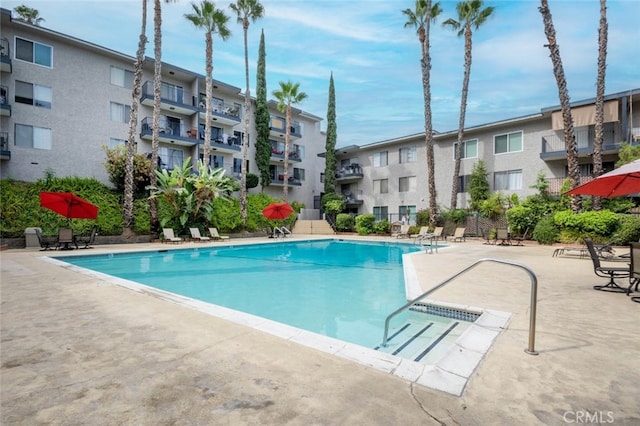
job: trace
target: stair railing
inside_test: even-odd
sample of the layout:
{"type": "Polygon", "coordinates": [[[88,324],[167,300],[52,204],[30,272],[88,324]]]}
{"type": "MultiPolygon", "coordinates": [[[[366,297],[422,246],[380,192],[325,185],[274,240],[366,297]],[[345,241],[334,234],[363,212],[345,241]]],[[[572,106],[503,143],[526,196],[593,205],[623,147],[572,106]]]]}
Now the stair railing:
{"type": "Polygon", "coordinates": [[[539,355],[535,349],[535,328],[537,304],[537,278],[531,269],[524,265],[516,262],[505,260],[490,258],[481,258],[458,272],[424,293],[403,305],[387,316],[385,324],[383,340],[380,346],[385,347],[388,345],[388,337],[390,320],[397,315],[425,297],[433,293],[447,284],[475,267],[479,264],[485,262],[494,262],[509,265],[520,268],[526,271],[530,278],[531,282],[530,309],[529,332],[529,337],[528,346],[524,351],[531,355],[539,355]]]}

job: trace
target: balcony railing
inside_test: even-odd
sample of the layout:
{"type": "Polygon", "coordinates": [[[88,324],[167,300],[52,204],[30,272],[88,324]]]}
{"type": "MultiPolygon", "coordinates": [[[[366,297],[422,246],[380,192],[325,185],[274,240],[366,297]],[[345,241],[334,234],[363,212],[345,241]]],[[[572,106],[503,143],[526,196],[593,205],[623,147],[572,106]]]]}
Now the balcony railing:
{"type": "Polygon", "coordinates": [[[349,165],[342,167],[336,171],[336,177],[337,179],[357,177],[363,177],[363,169],[358,163],[353,163],[349,165]]]}
{"type": "MultiPolygon", "coordinates": [[[[200,142],[197,138],[197,131],[189,127],[186,127],[184,122],[181,119],[179,122],[167,120],[167,116],[161,116],[159,123],[159,139],[164,142],[174,142],[183,145],[190,145],[192,146],[200,142]]],[[[145,117],[141,123],[141,132],[140,137],[144,139],[151,139],[153,132],[153,117],[145,117]]]]}
{"type": "MultiPolygon", "coordinates": [[[[270,123],[270,129],[272,133],[282,137],[286,134],[286,122],[285,118],[281,117],[272,116],[270,123]]],[[[300,123],[293,122],[290,127],[290,136],[293,137],[298,138],[302,137],[301,128],[300,123]]]]}
{"type": "MultiPolygon", "coordinates": [[[[271,177],[271,184],[280,185],[284,185],[284,176],[283,174],[279,174],[276,176],[272,174],[271,177]]],[[[291,186],[301,186],[302,184],[300,180],[292,176],[288,176],[288,185],[291,186]]]]}
{"type": "Polygon", "coordinates": [[[0,70],[4,72],[12,72],[12,64],[10,48],[10,44],[7,38],[2,37],[4,38],[0,38],[0,70]]]}
{"type": "MultiPolygon", "coordinates": [[[[562,178],[547,178],[548,188],[547,190],[550,195],[562,195],[562,188],[565,181],[568,178],[566,177],[562,178]]],[[[590,181],[594,178],[590,176],[580,176],[579,185],[581,185],[590,181]]]]}
{"type": "MultiPolygon", "coordinates": [[[[163,83],[161,90],[161,108],[185,114],[196,112],[198,108],[196,103],[196,99],[193,94],[179,87],[163,83]]],[[[154,81],[146,81],[143,85],[141,91],[141,102],[149,106],[153,106],[154,92],[154,81]]]]}
{"type": "Polygon", "coordinates": [[[9,149],[9,136],[8,132],[0,132],[0,159],[7,159],[7,160],[11,158],[11,153],[9,149]]]}
{"type": "Polygon", "coordinates": [[[11,105],[9,104],[8,87],[6,86],[0,86],[0,115],[5,116],[11,116],[11,105]]]}
{"type": "Polygon", "coordinates": [[[342,193],[344,194],[346,203],[348,206],[359,205],[363,204],[363,200],[362,196],[363,192],[362,190],[357,190],[355,193],[351,191],[346,191],[342,193]]]}
{"type": "MultiPolygon", "coordinates": [[[[542,144],[540,157],[543,159],[555,159],[566,158],[566,144],[564,140],[564,134],[555,134],[546,135],[542,137],[542,144]]],[[[622,135],[620,124],[612,124],[606,123],[604,131],[603,152],[617,152],[620,148],[620,141],[624,139],[622,135]]],[[[593,152],[594,140],[595,139],[593,126],[587,127],[575,129],[575,137],[578,149],[578,155],[585,156],[593,152]]]]}

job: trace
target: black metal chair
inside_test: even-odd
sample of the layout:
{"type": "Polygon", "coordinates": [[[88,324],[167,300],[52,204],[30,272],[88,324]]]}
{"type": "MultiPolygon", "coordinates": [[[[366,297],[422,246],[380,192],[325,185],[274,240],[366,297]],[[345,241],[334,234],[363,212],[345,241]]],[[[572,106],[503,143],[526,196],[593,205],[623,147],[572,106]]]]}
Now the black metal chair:
{"type": "Polygon", "coordinates": [[[54,245],[57,244],[57,239],[54,237],[46,237],[42,236],[42,234],[39,228],[35,228],[35,232],[40,245],[41,249],[40,251],[53,250],[55,249],[54,245]]]}
{"type": "Polygon", "coordinates": [[[82,247],[83,249],[92,248],[91,246],[95,243],[95,238],[97,234],[97,228],[95,227],[94,226],[89,236],[77,236],[76,239],[76,244],[81,245],[85,245],[82,247]]]}
{"type": "Polygon", "coordinates": [[[585,242],[594,266],[594,273],[600,277],[609,278],[609,282],[604,285],[599,285],[593,286],[594,289],[603,291],[618,292],[625,292],[628,290],[622,287],[621,287],[615,282],[615,278],[628,278],[630,275],[630,268],[626,267],[622,267],[602,266],[600,262],[600,258],[595,248],[592,240],[588,238],[585,238],[585,242]]]}
{"type": "MultiPolygon", "coordinates": [[[[630,283],[627,291],[627,295],[631,295],[630,294],[634,285],[635,285],[635,291],[637,292],[640,285],[640,242],[636,243],[630,243],[630,275],[629,279],[630,283]]],[[[630,299],[636,303],[640,303],[640,296],[634,296],[630,299]]]]}

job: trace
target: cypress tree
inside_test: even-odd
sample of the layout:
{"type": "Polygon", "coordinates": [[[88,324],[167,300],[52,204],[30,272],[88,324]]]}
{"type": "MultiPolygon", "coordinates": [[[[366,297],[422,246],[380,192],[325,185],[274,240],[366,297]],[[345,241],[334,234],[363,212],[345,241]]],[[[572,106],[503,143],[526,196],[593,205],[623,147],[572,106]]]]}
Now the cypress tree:
{"type": "Polygon", "coordinates": [[[325,194],[331,194],[336,192],[336,180],[335,176],[336,170],[336,161],[335,148],[337,140],[337,130],[335,106],[335,93],[333,75],[331,72],[329,88],[329,94],[327,116],[327,125],[325,149],[325,168],[324,191],[325,194]]]}
{"type": "Polygon", "coordinates": [[[256,93],[256,107],[255,118],[257,135],[256,136],[256,151],[255,158],[256,164],[259,170],[262,189],[270,185],[271,181],[269,170],[271,151],[271,147],[269,141],[270,127],[270,117],[267,99],[267,90],[265,70],[265,57],[266,59],[264,36],[264,31],[262,30],[259,48],[259,54],[257,66],[256,93]]]}

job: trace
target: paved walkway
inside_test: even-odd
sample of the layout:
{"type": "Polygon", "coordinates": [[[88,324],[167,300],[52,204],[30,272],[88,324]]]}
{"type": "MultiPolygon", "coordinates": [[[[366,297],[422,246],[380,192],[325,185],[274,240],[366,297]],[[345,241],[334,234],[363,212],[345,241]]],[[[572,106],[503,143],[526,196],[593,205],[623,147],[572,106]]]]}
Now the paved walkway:
{"type": "MultiPolygon", "coordinates": [[[[461,398],[410,383],[397,377],[145,294],[41,260],[44,253],[31,248],[0,252],[1,272],[0,421],[1,425],[171,425],[273,425],[424,425],[435,424],[488,425],[591,423],[640,424],[640,328],[640,304],[631,302],[626,295],[594,291],[591,286],[604,281],[594,276],[589,260],[568,257],[552,258],[553,248],[531,244],[524,247],[489,246],[470,240],[419,258],[415,264],[422,287],[429,288],[481,257],[507,259],[525,264],[535,272],[539,280],[536,346],[540,356],[527,355],[530,279],[522,270],[487,262],[433,295],[434,299],[512,312],[512,320],[477,368],[461,398]]],[[[129,249],[133,246],[97,246],[91,253],[129,249]]],[[[160,244],[136,244],[135,249],[159,248],[160,244]]]]}

